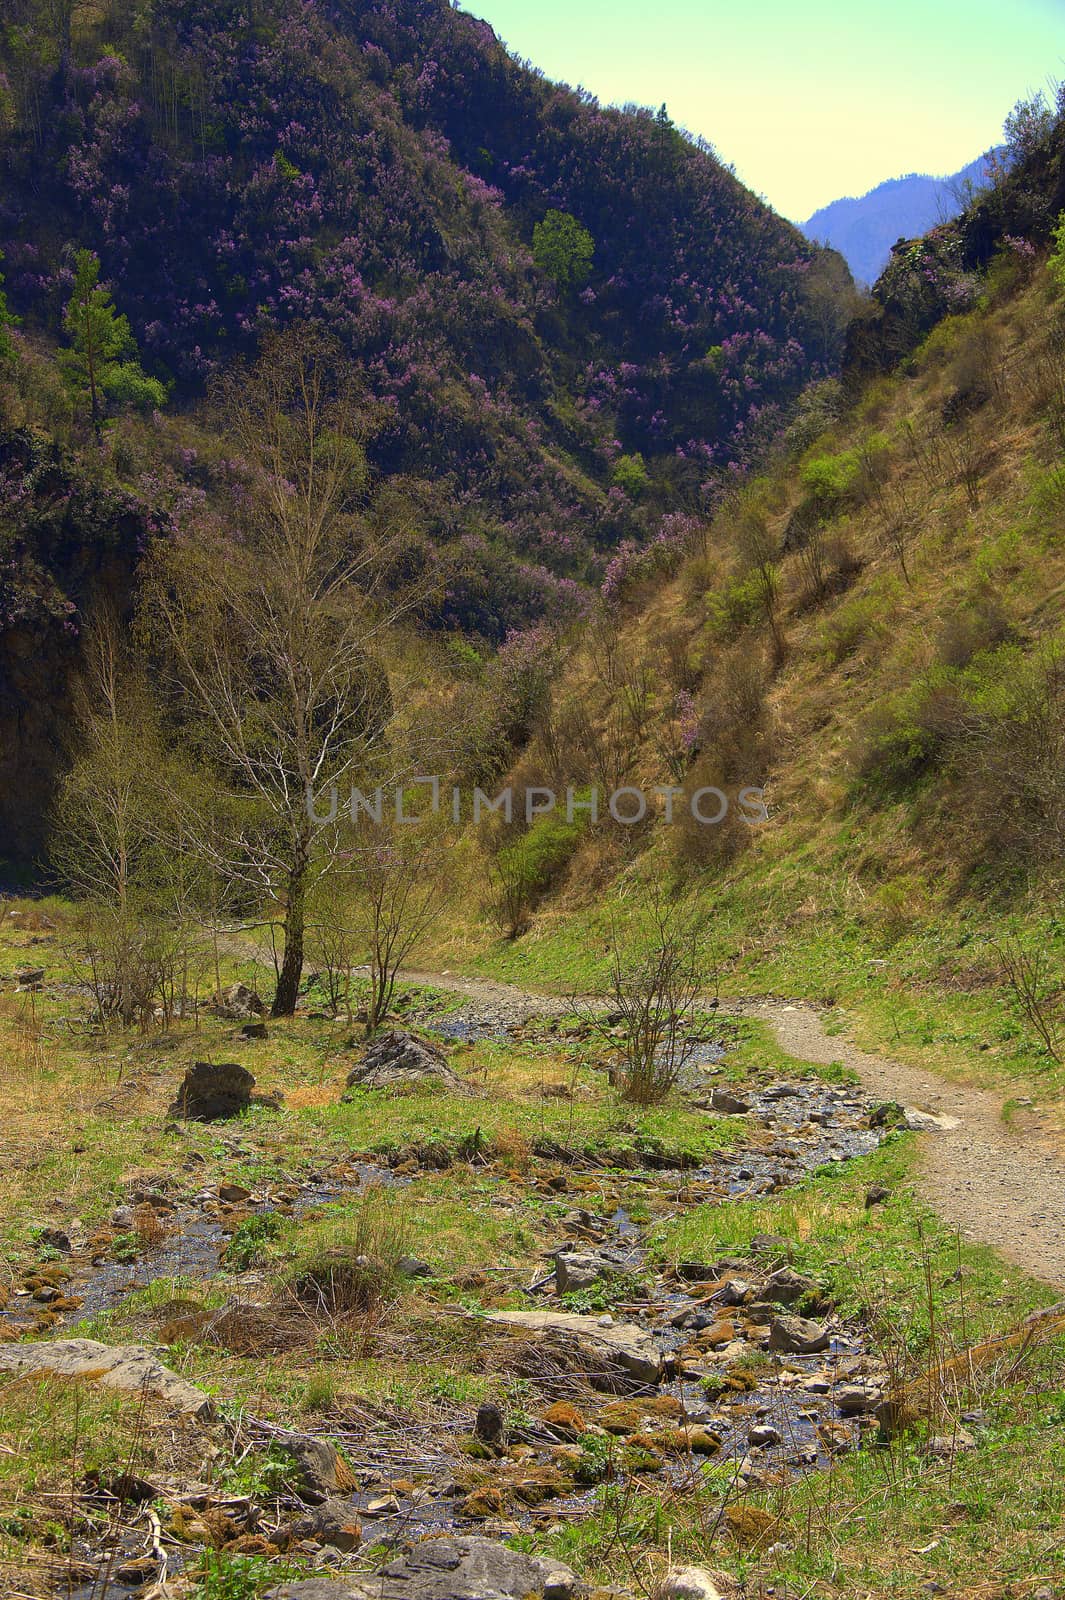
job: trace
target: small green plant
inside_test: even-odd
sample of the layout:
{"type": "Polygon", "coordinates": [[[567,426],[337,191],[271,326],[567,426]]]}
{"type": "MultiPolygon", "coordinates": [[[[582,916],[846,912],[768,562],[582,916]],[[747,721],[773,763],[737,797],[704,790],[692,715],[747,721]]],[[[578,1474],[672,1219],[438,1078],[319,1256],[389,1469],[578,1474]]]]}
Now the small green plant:
{"type": "Polygon", "coordinates": [[[258,1557],[220,1551],[207,1551],[204,1556],[197,1583],[192,1593],[192,1600],[257,1600],[267,1586],[297,1575],[297,1570],[289,1563],[280,1564],[258,1557]]]}
{"type": "Polygon", "coordinates": [[[581,1437],[580,1446],[581,1456],[574,1468],[574,1478],[577,1483],[586,1486],[590,1486],[600,1483],[609,1475],[613,1456],[613,1442],[611,1438],[590,1434],[586,1434],[581,1437]]]}
{"type": "Polygon", "coordinates": [[[310,1374],[305,1385],[302,1400],[302,1409],[307,1412],[322,1413],[330,1411],[335,1403],[337,1395],[337,1385],[335,1377],[330,1372],[318,1371],[310,1374]]]}
{"type": "Polygon", "coordinates": [[[225,1488],[228,1492],[256,1497],[270,1497],[282,1493],[296,1473],[293,1456],[276,1446],[271,1446],[264,1450],[249,1452],[240,1462],[226,1469],[222,1475],[225,1488]]]}
{"type": "Polygon", "coordinates": [[[274,1212],[263,1212],[246,1217],[236,1226],[225,1253],[225,1264],[231,1271],[242,1272],[263,1261],[266,1252],[264,1246],[279,1238],[283,1230],[283,1220],[274,1212]]]}
{"type": "Polygon", "coordinates": [[[111,1242],[111,1253],[114,1260],[123,1264],[130,1264],[136,1261],[141,1246],[139,1238],[135,1233],[124,1233],[116,1236],[111,1242]]]}

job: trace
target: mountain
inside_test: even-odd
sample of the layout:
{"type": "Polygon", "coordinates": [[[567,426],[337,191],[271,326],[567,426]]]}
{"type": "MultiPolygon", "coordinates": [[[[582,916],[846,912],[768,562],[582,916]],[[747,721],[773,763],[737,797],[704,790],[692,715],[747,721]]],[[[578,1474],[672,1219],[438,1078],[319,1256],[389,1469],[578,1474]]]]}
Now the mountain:
{"type": "Polygon", "coordinates": [[[760,203],[706,147],[684,138],[663,113],[609,110],[511,59],[488,26],[438,0],[359,0],[312,6],[296,0],[159,0],[137,9],[113,0],[92,9],[17,0],[11,26],[0,37],[0,226],[10,302],[29,330],[57,336],[75,245],[91,249],[152,370],[184,408],[235,355],[253,351],[264,332],[299,320],[327,326],[361,370],[377,420],[372,452],[377,474],[407,487],[421,533],[436,546],[466,540],[465,576],[450,584],[449,622],[499,640],[508,627],[573,606],[573,583],[596,577],[598,559],[624,538],[651,538],[666,507],[706,505],[725,470],[742,464],[806,381],[839,365],[844,319],[824,314],[848,286],[845,267],[760,203]],[[574,239],[587,239],[588,259],[569,256],[574,239]]]}
{"type": "Polygon", "coordinates": [[[891,248],[900,238],[913,239],[927,232],[930,228],[957,215],[988,180],[988,157],[981,157],[948,178],[914,174],[885,181],[860,198],[844,197],[815,212],[801,227],[808,239],[831,246],[844,256],[857,282],[873,284],[887,263],[891,248]]]}
{"type": "Polygon", "coordinates": [[[0,385],[0,730],[4,752],[0,831],[25,851],[37,847],[64,730],[67,679],[78,663],[80,620],[102,587],[121,613],[131,604],[138,556],[152,538],[189,534],[202,518],[233,521],[243,463],[204,403],[212,382],[274,330],[305,323],[328,330],[364,386],[375,514],[409,530],[410,560],[438,565],[441,600],[432,623],[496,646],[513,630],[579,613],[620,547],[675,540],[754,457],[808,380],[839,369],[850,279],[842,259],[815,246],[752,195],[706,145],[686,139],[662,112],[606,109],[511,58],[489,27],[440,0],[253,0],[106,1],[94,7],[16,0],[0,37],[0,248],[10,310],[21,318],[14,378],[0,385]],[[99,257],[101,277],[170,403],[149,417],[113,416],[95,444],[57,369],[77,248],[99,257]]]}

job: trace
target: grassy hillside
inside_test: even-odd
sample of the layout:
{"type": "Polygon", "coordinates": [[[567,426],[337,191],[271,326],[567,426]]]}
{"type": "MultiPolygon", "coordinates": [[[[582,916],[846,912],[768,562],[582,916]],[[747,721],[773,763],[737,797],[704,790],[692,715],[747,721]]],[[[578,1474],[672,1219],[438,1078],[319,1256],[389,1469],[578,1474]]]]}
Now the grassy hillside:
{"type": "Polygon", "coordinates": [[[832,387],[810,393],[789,453],[732,498],[695,550],[666,578],[635,578],[602,626],[575,645],[545,726],[515,775],[526,781],[587,782],[619,751],[614,780],[651,785],[765,785],[769,824],[678,825],[590,829],[520,939],[498,945],[488,965],[514,978],[587,982],[605,948],[611,915],[624,920],[640,885],[658,879],[710,914],[725,989],[792,992],[859,1003],[883,1041],[928,1048],[992,1075],[1039,1078],[1046,1093],[1062,1077],[1003,980],[1003,948],[1019,930],[1022,949],[1047,962],[1034,987],[1054,1011],[1065,950],[1057,903],[1063,826],[1062,709],[1065,322],[1060,284],[1046,267],[1004,250],[989,270],[973,310],[944,319],[894,374],[865,384],[850,403],[832,387]]]}

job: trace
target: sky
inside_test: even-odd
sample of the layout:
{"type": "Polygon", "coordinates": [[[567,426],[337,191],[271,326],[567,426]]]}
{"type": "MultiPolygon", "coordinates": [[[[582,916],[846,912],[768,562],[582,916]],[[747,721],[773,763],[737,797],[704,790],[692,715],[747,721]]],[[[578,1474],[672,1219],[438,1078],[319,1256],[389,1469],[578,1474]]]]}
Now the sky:
{"type": "Polygon", "coordinates": [[[666,105],[674,122],[709,140],[742,180],[786,217],[801,222],[823,205],[844,195],[860,195],[885,179],[916,171],[948,176],[999,142],[1004,118],[1017,100],[1065,76],[1065,0],[732,0],[463,0],[463,8],[488,21],[512,51],[542,69],[549,78],[582,85],[606,104],[666,105]]]}

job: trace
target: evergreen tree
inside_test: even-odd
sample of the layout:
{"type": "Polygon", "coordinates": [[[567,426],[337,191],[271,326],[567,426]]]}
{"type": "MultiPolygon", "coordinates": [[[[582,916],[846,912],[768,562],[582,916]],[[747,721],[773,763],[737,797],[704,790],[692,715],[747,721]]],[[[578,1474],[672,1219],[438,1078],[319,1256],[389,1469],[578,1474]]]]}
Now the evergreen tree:
{"type": "Polygon", "coordinates": [[[144,408],[165,405],[166,395],[162,383],[143,372],[127,318],[116,311],[109,292],[99,284],[100,260],[89,250],[78,250],[75,259],[75,281],[62,323],[72,346],[59,357],[70,385],[88,399],[93,430],[99,435],[105,402],[144,408]]]}

